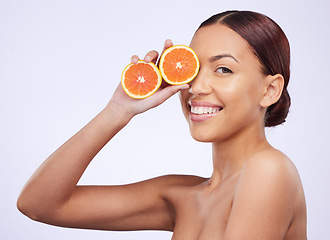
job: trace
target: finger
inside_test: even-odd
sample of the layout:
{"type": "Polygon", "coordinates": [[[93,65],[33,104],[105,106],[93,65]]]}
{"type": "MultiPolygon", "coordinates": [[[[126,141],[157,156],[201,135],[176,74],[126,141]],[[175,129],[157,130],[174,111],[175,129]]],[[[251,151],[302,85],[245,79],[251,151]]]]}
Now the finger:
{"type": "Polygon", "coordinates": [[[131,63],[135,64],[139,61],[139,57],[137,55],[133,55],[131,58],[131,63]]]}
{"type": "Polygon", "coordinates": [[[168,48],[173,46],[173,42],[169,39],[167,39],[166,41],[165,39],[164,46],[162,53],[168,48]]]}
{"type": "Polygon", "coordinates": [[[156,106],[162,103],[169,98],[181,90],[188,89],[189,87],[188,83],[183,85],[172,85],[165,88],[159,91],[158,91],[153,95],[149,98],[154,98],[154,102],[155,106],[156,106]]]}
{"type": "MultiPolygon", "coordinates": [[[[166,49],[168,49],[168,48],[173,46],[173,44],[172,40],[168,39],[166,40],[165,40],[163,49],[161,55],[163,54],[166,49]]],[[[158,64],[156,65],[159,65],[159,61],[158,64]]]]}
{"type": "Polygon", "coordinates": [[[149,62],[153,62],[155,64],[159,55],[157,51],[153,50],[151,51],[149,51],[144,58],[144,61],[148,63],[149,62]]]}

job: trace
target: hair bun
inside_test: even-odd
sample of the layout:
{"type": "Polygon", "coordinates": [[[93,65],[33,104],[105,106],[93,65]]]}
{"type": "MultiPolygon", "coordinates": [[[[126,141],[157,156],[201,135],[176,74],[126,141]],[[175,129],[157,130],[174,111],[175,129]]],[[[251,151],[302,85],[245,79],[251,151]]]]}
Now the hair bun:
{"type": "Polygon", "coordinates": [[[274,104],[268,107],[266,111],[265,122],[265,126],[267,127],[271,127],[284,123],[286,118],[288,114],[291,103],[291,99],[289,94],[287,90],[285,89],[282,94],[279,100],[274,104]]]}

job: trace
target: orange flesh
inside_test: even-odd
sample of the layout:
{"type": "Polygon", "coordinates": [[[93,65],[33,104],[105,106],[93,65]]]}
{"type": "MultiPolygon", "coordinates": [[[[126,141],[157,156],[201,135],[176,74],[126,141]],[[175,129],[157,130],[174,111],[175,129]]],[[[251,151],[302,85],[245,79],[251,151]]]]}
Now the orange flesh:
{"type": "Polygon", "coordinates": [[[195,74],[197,66],[197,63],[194,56],[191,52],[187,50],[182,48],[177,48],[179,49],[174,49],[165,56],[163,64],[163,69],[164,73],[170,81],[175,82],[182,82],[190,78],[195,74]]]}
{"type": "Polygon", "coordinates": [[[147,94],[153,90],[154,90],[158,83],[158,76],[154,70],[150,65],[144,64],[135,64],[137,65],[133,65],[126,71],[125,76],[124,84],[128,91],[133,94],[138,96],[142,96],[147,94]]]}

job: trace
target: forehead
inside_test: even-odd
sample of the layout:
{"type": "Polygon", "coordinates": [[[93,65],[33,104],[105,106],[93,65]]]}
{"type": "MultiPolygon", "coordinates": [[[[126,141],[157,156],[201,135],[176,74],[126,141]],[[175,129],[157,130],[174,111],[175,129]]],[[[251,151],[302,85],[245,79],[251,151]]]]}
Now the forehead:
{"type": "Polygon", "coordinates": [[[255,55],[252,52],[247,42],[241,36],[231,29],[221,24],[215,24],[200,28],[195,34],[192,39],[190,45],[195,51],[199,58],[209,58],[216,55],[221,54],[230,54],[234,56],[238,61],[251,60],[251,57],[255,59],[255,55]]]}

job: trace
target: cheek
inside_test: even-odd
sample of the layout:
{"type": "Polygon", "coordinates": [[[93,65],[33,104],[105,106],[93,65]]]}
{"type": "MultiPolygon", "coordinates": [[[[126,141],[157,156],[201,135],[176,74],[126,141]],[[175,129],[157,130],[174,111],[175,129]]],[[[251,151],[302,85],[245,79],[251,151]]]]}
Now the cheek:
{"type": "Polygon", "coordinates": [[[253,84],[249,85],[244,88],[240,89],[232,100],[232,105],[228,109],[228,117],[230,118],[230,122],[228,124],[232,126],[232,128],[245,126],[257,121],[258,123],[260,118],[259,95],[260,97],[259,87],[253,84]]]}
{"type": "Polygon", "coordinates": [[[252,119],[259,110],[258,99],[258,87],[254,84],[248,84],[241,79],[231,86],[225,89],[221,92],[222,96],[221,96],[224,102],[225,106],[224,111],[226,118],[226,124],[231,126],[240,125],[245,121],[252,117],[252,119]]]}
{"type": "Polygon", "coordinates": [[[234,84],[230,87],[226,93],[226,96],[232,100],[227,102],[232,102],[232,103],[237,105],[238,108],[243,107],[247,108],[250,107],[254,107],[258,106],[260,98],[260,85],[258,80],[251,77],[246,77],[244,80],[240,78],[240,81],[235,81],[235,84],[234,84]]]}

